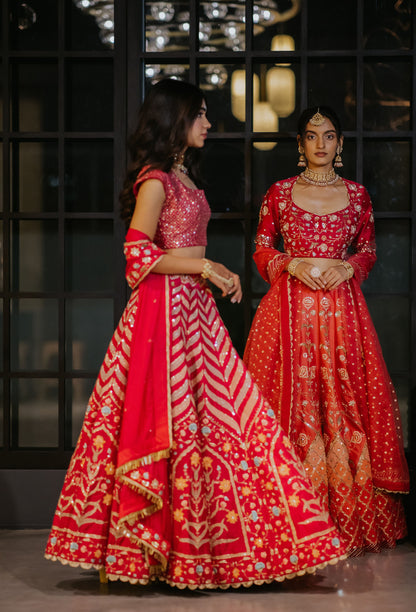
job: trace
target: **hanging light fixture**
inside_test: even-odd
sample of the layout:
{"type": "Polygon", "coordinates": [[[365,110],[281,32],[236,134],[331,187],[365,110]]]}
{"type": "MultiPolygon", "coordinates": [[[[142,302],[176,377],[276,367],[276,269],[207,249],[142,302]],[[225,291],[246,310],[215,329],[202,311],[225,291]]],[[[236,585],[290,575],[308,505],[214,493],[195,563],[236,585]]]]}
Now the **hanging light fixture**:
{"type": "MultiPolygon", "coordinates": [[[[200,0],[199,29],[200,51],[209,51],[226,48],[238,51],[245,50],[245,0],[220,0],[212,1],[200,0]]],[[[189,3],[182,0],[138,0],[144,3],[146,26],[146,47],[148,51],[172,51],[189,49],[189,38],[190,22],[189,3]]],[[[285,0],[284,8],[280,8],[279,0],[254,0],[253,9],[253,32],[255,36],[260,35],[269,26],[289,20],[300,11],[301,0],[285,0]]],[[[95,18],[100,29],[100,35],[104,43],[109,46],[114,46],[114,0],[73,0],[76,7],[95,18]]]]}
{"type": "Polygon", "coordinates": [[[294,112],[296,105],[296,78],[292,69],[285,67],[277,66],[272,68],[267,72],[266,79],[266,83],[267,99],[273,109],[279,117],[284,118],[289,116],[294,112]]]}
{"type": "MultiPolygon", "coordinates": [[[[240,121],[244,122],[246,117],[246,71],[243,69],[238,69],[233,71],[231,81],[231,106],[232,114],[240,121]]],[[[253,74],[253,104],[259,101],[260,82],[259,77],[255,74],[253,74]]]]}
{"type": "MultiPolygon", "coordinates": [[[[273,110],[269,102],[257,102],[253,104],[253,132],[278,132],[278,118],[276,114],[273,110]]],[[[273,149],[276,145],[276,142],[264,142],[259,141],[252,143],[256,149],[264,151],[273,149]]]]}
{"type": "Polygon", "coordinates": [[[285,51],[295,51],[295,42],[292,36],[280,34],[273,37],[271,45],[271,50],[280,52],[285,51]]]}
{"type": "Polygon", "coordinates": [[[73,0],[75,6],[84,12],[93,16],[94,17],[99,28],[99,35],[101,40],[106,46],[113,47],[114,45],[114,0],[73,0]]]}

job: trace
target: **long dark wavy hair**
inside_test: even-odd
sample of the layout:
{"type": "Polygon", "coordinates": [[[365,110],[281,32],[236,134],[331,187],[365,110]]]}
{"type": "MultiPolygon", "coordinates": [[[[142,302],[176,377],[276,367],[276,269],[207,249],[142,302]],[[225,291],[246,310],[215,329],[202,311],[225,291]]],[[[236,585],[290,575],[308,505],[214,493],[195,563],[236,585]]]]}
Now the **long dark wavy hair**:
{"type": "Polygon", "coordinates": [[[337,115],[333,109],[328,106],[316,106],[305,109],[301,114],[298,121],[298,135],[303,139],[305,135],[306,127],[307,124],[314,115],[318,112],[322,115],[330,120],[334,127],[337,135],[338,141],[342,135],[341,123],[337,115]]]}
{"type": "MultiPolygon", "coordinates": [[[[170,171],[174,162],[174,157],[182,152],[187,146],[187,139],[188,133],[201,108],[204,98],[202,91],[193,84],[173,79],[163,79],[151,87],[139,111],[137,127],[129,139],[128,143],[131,161],[127,171],[122,190],[119,197],[121,218],[129,225],[135,206],[135,197],[133,191],[133,186],[140,171],[146,166],[166,172],[170,171]]],[[[198,166],[199,150],[191,148],[186,150],[184,163],[187,167],[191,176],[195,180],[199,180],[198,166]]]]}

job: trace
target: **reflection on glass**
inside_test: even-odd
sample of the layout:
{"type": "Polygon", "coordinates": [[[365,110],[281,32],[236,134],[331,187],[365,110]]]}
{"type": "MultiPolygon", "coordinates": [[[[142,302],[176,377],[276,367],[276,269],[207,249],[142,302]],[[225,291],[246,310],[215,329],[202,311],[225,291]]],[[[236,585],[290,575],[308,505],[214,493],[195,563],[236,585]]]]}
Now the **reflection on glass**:
{"type": "Polygon", "coordinates": [[[145,67],[145,83],[146,93],[151,85],[163,78],[170,78],[187,81],[189,80],[189,64],[183,64],[174,62],[176,63],[164,64],[165,63],[152,64],[147,64],[145,67]]]}
{"type": "Polygon", "coordinates": [[[379,211],[407,211],[411,209],[411,146],[409,141],[384,141],[379,139],[375,141],[364,141],[363,166],[364,184],[372,195],[374,210],[379,211]]]}
{"type": "Polygon", "coordinates": [[[70,15],[71,23],[70,33],[71,43],[71,48],[78,49],[93,49],[105,47],[113,49],[115,40],[114,29],[114,0],[72,0],[74,5],[70,15]]]}
{"type": "Polygon", "coordinates": [[[65,286],[68,291],[112,291],[114,279],[114,249],[113,222],[109,220],[97,220],[85,219],[83,220],[67,220],[65,228],[65,286]]]}
{"type": "Polygon", "coordinates": [[[313,106],[322,104],[322,100],[328,100],[330,105],[340,118],[341,125],[343,130],[356,130],[356,68],[355,61],[349,61],[343,60],[327,62],[319,59],[319,61],[312,61],[308,63],[309,105],[313,106]]]}
{"type": "Polygon", "coordinates": [[[66,381],[65,392],[66,404],[66,408],[65,412],[66,416],[66,429],[69,439],[67,446],[74,448],[78,439],[88,403],[89,398],[92,391],[95,379],[85,378],[76,378],[66,381]]]}
{"type": "MultiPolygon", "coordinates": [[[[235,73],[242,73],[244,86],[245,86],[245,71],[241,69],[241,66],[233,64],[204,64],[200,66],[199,74],[200,78],[199,85],[204,93],[208,109],[208,118],[212,125],[212,131],[219,132],[230,132],[242,129],[241,122],[245,119],[241,119],[241,115],[237,116],[235,109],[235,96],[233,96],[233,81],[235,73]]],[[[245,112],[245,92],[242,97],[241,108],[244,115],[245,112]]]]}
{"type": "Polygon", "coordinates": [[[405,293],[409,291],[410,287],[410,263],[411,259],[410,248],[411,243],[410,238],[410,224],[408,220],[388,219],[376,219],[376,229],[377,261],[368,278],[363,285],[363,290],[367,293],[373,292],[394,293],[405,293]]]}
{"type": "Polygon", "coordinates": [[[20,50],[53,50],[57,49],[58,43],[58,13],[59,3],[54,0],[30,1],[24,2],[20,1],[9,2],[10,8],[10,34],[13,49],[20,50]]]}
{"type": "Polygon", "coordinates": [[[146,40],[146,51],[169,52],[179,50],[189,50],[190,18],[190,6],[189,1],[181,1],[175,0],[168,2],[164,2],[156,0],[145,0],[146,40]]]}
{"type": "Polygon", "coordinates": [[[14,446],[30,448],[49,447],[58,447],[58,380],[50,378],[43,379],[15,379],[11,381],[12,441],[14,446]]]}
{"type": "Polygon", "coordinates": [[[22,299],[12,299],[11,304],[11,365],[13,370],[44,370],[57,371],[58,367],[58,300],[50,299],[30,298],[22,299]]]}
{"type": "Polygon", "coordinates": [[[95,141],[70,142],[66,143],[65,168],[65,207],[68,212],[108,212],[113,210],[114,203],[113,194],[113,142],[105,140],[95,141]]]}
{"type": "Polygon", "coordinates": [[[11,241],[11,281],[12,289],[16,291],[53,291],[58,289],[59,269],[59,257],[58,222],[54,220],[46,220],[40,221],[29,220],[25,221],[13,221],[11,241]]]}
{"type": "MultiPolygon", "coordinates": [[[[237,51],[244,51],[246,46],[246,3],[242,0],[236,0],[230,3],[226,0],[206,1],[202,0],[199,4],[198,41],[200,51],[215,51],[223,49],[237,51]]],[[[162,1],[158,0],[146,0],[145,5],[146,27],[146,51],[151,52],[172,52],[189,49],[189,38],[192,34],[190,20],[190,2],[185,0],[162,1]]],[[[301,6],[301,0],[287,0],[283,3],[272,0],[256,0],[252,8],[252,25],[254,38],[262,39],[259,48],[270,47],[270,41],[265,45],[265,33],[269,31],[275,36],[277,25],[281,29],[299,13],[301,6]]],[[[293,34],[289,27],[289,34],[293,34]]]]}
{"type": "Polygon", "coordinates": [[[364,48],[371,49],[410,49],[412,38],[412,2],[408,1],[400,1],[398,2],[363,2],[364,26],[364,48]]]}
{"type": "Polygon", "coordinates": [[[58,171],[58,146],[56,142],[46,141],[42,142],[13,142],[12,173],[12,205],[14,211],[25,212],[49,212],[57,210],[58,202],[58,188],[59,184],[58,171]]]}
{"type": "Polygon", "coordinates": [[[369,294],[366,298],[369,309],[379,337],[386,363],[390,373],[403,371],[407,372],[411,357],[410,348],[410,306],[408,297],[394,296],[373,297],[369,294]]]}
{"type": "Polygon", "coordinates": [[[74,131],[111,131],[113,127],[113,61],[102,60],[91,62],[84,59],[80,61],[74,61],[69,64],[67,72],[66,119],[66,129],[74,131]]]}
{"type": "Polygon", "coordinates": [[[273,23],[267,22],[262,31],[258,31],[256,23],[256,10],[254,13],[254,32],[253,47],[257,50],[269,50],[281,52],[293,51],[300,46],[301,19],[300,19],[302,4],[302,0],[288,0],[284,2],[275,2],[275,15],[273,23]]]}
{"type": "Polygon", "coordinates": [[[107,347],[113,331],[113,301],[109,299],[69,299],[66,303],[66,361],[68,370],[78,371],[83,370],[97,372],[104,358],[107,347]]]}
{"type": "Polygon", "coordinates": [[[390,131],[410,129],[410,107],[412,79],[411,74],[411,63],[407,61],[395,61],[391,60],[381,61],[369,61],[364,62],[364,99],[363,103],[364,111],[364,129],[371,130],[383,130],[390,131]]]}
{"type": "Polygon", "coordinates": [[[235,212],[244,210],[244,143],[240,141],[224,141],[218,142],[214,140],[206,143],[202,156],[201,172],[203,179],[203,184],[212,212],[235,212]]]}
{"type": "MultiPolygon", "coordinates": [[[[299,65],[290,63],[274,64],[259,64],[254,66],[253,85],[256,84],[253,90],[253,132],[264,132],[287,131],[295,129],[297,118],[297,84],[299,80],[298,75],[299,65]]],[[[275,141],[271,143],[256,144],[256,149],[269,150],[275,146],[275,141]]]]}
{"type": "Polygon", "coordinates": [[[53,62],[38,63],[32,62],[21,62],[15,66],[13,76],[17,98],[11,107],[13,129],[17,131],[56,131],[58,127],[58,64],[53,62]]]}

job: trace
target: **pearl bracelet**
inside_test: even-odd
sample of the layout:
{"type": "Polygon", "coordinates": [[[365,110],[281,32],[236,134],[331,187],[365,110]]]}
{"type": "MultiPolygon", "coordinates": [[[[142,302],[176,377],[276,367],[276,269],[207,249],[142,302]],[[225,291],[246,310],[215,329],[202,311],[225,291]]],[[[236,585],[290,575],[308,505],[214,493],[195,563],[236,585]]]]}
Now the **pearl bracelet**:
{"type": "Polygon", "coordinates": [[[300,258],[293,258],[288,265],[287,268],[288,273],[293,276],[295,275],[295,270],[298,264],[302,262],[304,262],[304,260],[300,258]]]}

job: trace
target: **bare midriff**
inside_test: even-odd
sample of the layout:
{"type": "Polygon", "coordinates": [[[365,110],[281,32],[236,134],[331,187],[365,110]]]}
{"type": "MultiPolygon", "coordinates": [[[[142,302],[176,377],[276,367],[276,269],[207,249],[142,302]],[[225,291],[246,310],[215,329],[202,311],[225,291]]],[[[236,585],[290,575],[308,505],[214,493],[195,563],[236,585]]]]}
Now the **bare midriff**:
{"type": "Polygon", "coordinates": [[[194,246],[192,247],[184,247],[168,249],[164,249],[166,253],[177,257],[192,258],[204,258],[205,254],[205,246],[194,246]]]}

